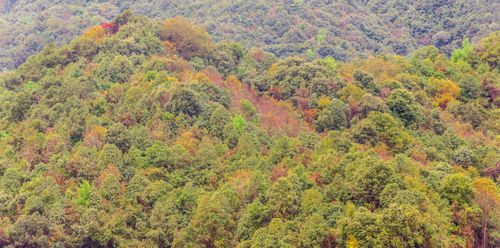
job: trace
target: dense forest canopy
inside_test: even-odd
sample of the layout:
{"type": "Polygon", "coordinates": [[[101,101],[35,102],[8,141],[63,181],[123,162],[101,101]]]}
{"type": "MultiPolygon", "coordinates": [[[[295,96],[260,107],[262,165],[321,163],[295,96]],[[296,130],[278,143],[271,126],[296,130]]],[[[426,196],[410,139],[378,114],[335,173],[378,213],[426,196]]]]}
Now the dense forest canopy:
{"type": "Polygon", "coordinates": [[[0,0],[0,69],[12,69],[24,62],[28,56],[39,51],[48,43],[65,44],[88,27],[107,21],[127,8],[150,17],[165,18],[180,15],[191,18],[204,27],[217,41],[234,40],[250,47],[257,46],[280,57],[301,54],[317,54],[322,57],[331,56],[338,60],[347,60],[353,56],[366,56],[371,54],[390,53],[405,55],[424,45],[432,45],[449,55],[466,36],[477,42],[491,32],[500,31],[500,2],[496,0],[416,0],[412,1],[388,0],[327,0],[258,0],[254,1],[240,0],[196,0],[192,1],[178,0],[155,0],[147,1],[125,0],[98,1],[42,0],[0,0]]]}
{"type": "MultiPolygon", "coordinates": [[[[108,22],[92,26],[65,46],[48,45],[17,68],[0,74],[0,247],[354,247],[500,247],[500,197],[498,180],[500,158],[500,32],[492,32],[480,40],[463,39],[449,55],[434,46],[417,47],[418,43],[410,43],[407,57],[391,53],[362,57],[353,54],[349,62],[321,55],[321,45],[301,56],[276,56],[268,46],[261,48],[223,39],[226,28],[208,25],[208,32],[218,34],[217,38],[185,18],[152,19],[126,11],[108,22]]],[[[380,20],[393,19],[395,9],[416,8],[393,2],[347,1],[380,14],[380,20]]],[[[282,15],[281,7],[290,13],[305,6],[321,6],[321,1],[287,1],[277,3],[275,14],[282,15]]],[[[237,10],[249,5],[244,1],[219,2],[237,10]]],[[[4,12],[19,6],[13,1],[3,1],[4,12]]],[[[192,12],[212,2],[196,4],[186,1],[192,12]]],[[[276,24],[277,32],[286,30],[288,23],[276,24]]],[[[482,11],[475,20],[491,19],[482,11]]],[[[265,9],[266,5],[258,1],[253,8],[265,9]]],[[[427,5],[415,5],[431,16],[436,13],[424,11],[427,5]]],[[[243,37],[252,33],[243,30],[235,31],[243,37]]],[[[171,6],[152,8],[151,14],[171,6]]],[[[276,20],[290,21],[285,15],[276,20]]],[[[226,22],[230,31],[234,22],[226,22]]],[[[473,7],[486,10],[492,6],[473,7]]],[[[443,9],[443,16],[453,13],[443,9]]],[[[324,40],[332,39],[327,31],[324,40]]],[[[89,6],[102,6],[88,1],[89,6]]],[[[334,47],[332,51],[345,51],[334,47]]]]}

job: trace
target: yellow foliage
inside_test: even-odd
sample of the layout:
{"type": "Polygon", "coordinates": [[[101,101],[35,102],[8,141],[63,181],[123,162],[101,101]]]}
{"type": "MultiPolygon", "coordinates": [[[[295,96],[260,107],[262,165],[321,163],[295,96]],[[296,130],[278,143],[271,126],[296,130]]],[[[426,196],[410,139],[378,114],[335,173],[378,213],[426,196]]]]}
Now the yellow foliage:
{"type": "Polygon", "coordinates": [[[326,96],[323,96],[319,98],[317,102],[318,106],[322,108],[329,106],[331,102],[330,98],[326,96]]]}
{"type": "MultiPolygon", "coordinates": [[[[177,16],[177,17],[166,19],[160,32],[162,40],[172,43],[178,53],[183,57],[189,59],[196,56],[200,56],[202,57],[210,53],[214,46],[213,42],[209,34],[202,28],[182,17],[177,16]]],[[[164,43],[168,49],[168,43],[164,43]]]]}
{"type": "Polygon", "coordinates": [[[403,67],[404,61],[402,57],[398,56],[393,56],[386,55],[382,56],[377,56],[368,58],[365,60],[356,60],[351,63],[342,64],[340,68],[340,74],[343,79],[352,83],[353,79],[353,75],[356,70],[364,71],[369,73],[375,76],[375,82],[392,81],[400,72],[403,67]]]}
{"type": "Polygon", "coordinates": [[[98,41],[105,37],[106,33],[105,29],[103,27],[99,26],[92,26],[94,27],[90,27],[87,31],[84,32],[82,36],[85,38],[87,38],[94,41],[98,41]]]}
{"type": "Polygon", "coordinates": [[[226,81],[229,85],[238,86],[236,87],[241,88],[242,84],[238,79],[237,77],[233,75],[229,75],[226,80],[226,81]]]}
{"type": "Polygon", "coordinates": [[[247,170],[238,170],[234,172],[234,174],[229,178],[228,182],[232,187],[232,188],[236,190],[240,196],[244,196],[245,192],[250,185],[253,174],[251,171],[247,170]]]}
{"type": "Polygon", "coordinates": [[[343,88],[340,92],[340,99],[345,102],[360,102],[365,93],[361,88],[353,84],[347,84],[347,86],[343,88]]]}
{"type": "Polygon", "coordinates": [[[203,73],[199,72],[198,72],[193,75],[193,80],[194,82],[203,83],[209,83],[211,82],[209,78],[203,73]]]}
{"type": "Polygon", "coordinates": [[[357,239],[352,235],[349,235],[346,246],[348,248],[358,248],[359,246],[357,239]]]}
{"type": "Polygon", "coordinates": [[[116,178],[120,180],[122,175],[119,169],[116,165],[108,165],[105,169],[100,172],[98,180],[97,179],[98,184],[102,183],[107,176],[112,175],[116,177],[116,178]]]}
{"type": "Polygon", "coordinates": [[[476,197],[476,201],[477,203],[483,211],[483,213],[486,217],[493,212],[493,214],[498,215],[500,214],[499,210],[500,206],[500,194],[498,191],[494,181],[488,178],[479,177],[474,179],[472,184],[474,193],[476,197]]]}
{"type": "Polygon", "coordinates": [[[188,130],[186,130],[182,132],[178,138],[177,137],[176,143],[182,146],[193,154],[195,153],[199,140],[195,137],[194,133],[188,130]]]}
{"type": "Polygon", "coordinates": [[[86,146],[93,147],[101,147],[103,144],[105,135],[106,135],[107,130],[105,127],[101,126],[94,126],[92,127],[91,127],[85,132],[83,141],[86,146]]]}
{"type": "Polygon", "coordinates": [[[436,79],[434,78],[430,80],[430,84],[434,92],[435,97],[434,100],[434,104],[442,109],[445,109],[448,105],[451,102],[456,100],[460,93],[460,89],[453,81],[446,79],[436,79]]]}
{"type": "Polygon", "coordinates": [[[175,77],[171,76],[170,76],[166,76],[164,79],[165,82],[172,82],[176,83],[180,81],[175,77]]]}
{"type": "Polygon", "coordinates": [[[177,53],[175,52],[177,51],[175,46],[172,42],[168,41],[163,41],[163,45],[165,50],[169,55],[173,55],[177,53]]]}
{"type": "Polygon", "coordinates": [[[274,65],[273,63],[268,71],[268,75],[272,78],[275,77],[278,73],[279,68],[277,64],[275,63],[274,65]]]}

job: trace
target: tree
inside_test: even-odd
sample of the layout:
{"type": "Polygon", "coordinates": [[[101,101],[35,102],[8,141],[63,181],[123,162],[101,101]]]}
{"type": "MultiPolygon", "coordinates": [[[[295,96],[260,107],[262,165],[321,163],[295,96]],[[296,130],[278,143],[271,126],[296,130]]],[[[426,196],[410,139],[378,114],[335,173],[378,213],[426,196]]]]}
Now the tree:
{"type": "Polygon", "coordinates": [[[128,131],[125,126],[124,126],[120,123],[118,123],[108,128],[108,131],[106,132],[105,141],[107,143],[114,145],[119,148],[122,152],[127,152],[130,147],[130,136],[128,131]]]}
{"type": "Polygon", "coordinates": [[[361,117],[366,118],[370,112],[374,111],[379,112],[387,112],[388,108],[386,104],[382,99],[371,94],[366,94],[362,97],[360,105],[361,110],[361,117]]]}
{"type": "Polygon", "coordinates": [[[459,61],[467,61],[472,52],[472,47],[471,45],[468,37],[464,37],[462,41],[462,47],[454,50],[450,59],[450,60],[452,63],[456,63],[459,61]]]}
{"type": "Polygon", "coordinates": [[[462,146],[455,150],[453,154],[452,160],[458,165],[462,166],[466,168],[470,166],[477,166],[477,160],[475,155],[472,150],[465,146],[462,146]]]}
{"type": "Polygon", "coordinates": [[[349,213],[340,221],[339,225],[341,229],[342,240],[346,243],[345,245],[349,247],[381,247],[383,246],[378,238],[381,233],[380,231],[381,229],[378,223],[379,216],[375,213],[370,212],[369,210],[363,207],[358,208],[350,211],[353,213],[349,213]]]}
{"type": "Polygon", "coordinates": [[[220,42],[215,45],[215,48],[211,52],[208,57],[209,57],[210,64],[214,65],[222,75],[227,76],[231,73],[235,72],[244,54],[243,47],[241,44],[233,42],[220,42]]]}
{"type": "Polygon", "coordinates": [[[163,24],[160,31],[162,40],[167,41],[173,44],[180,55],[187,59],[192,58],[196,56],[203,57],[209,54],[212,50],[214,45],[213,45],[211,37],[200,27],[195,25],[191,22],[182,17],[178,16],[177,17],[166,19],[163,24]]]}
{"type": "Polygon", "coordinates": [[[344,187],[347,194],[347,198],[352,201],[362,204],[370,204],[377,207],[380,203],[380,195],[387,184],[391,181],[394,171],[391,167],[383,162],[370,158],[366,158],[354,162],[348,165],[346,169],[346,179],[344,187]]]}
{"type": "Polygon", "coordinates": [[[9,237],[14,245],[25,247],[38,247],[49,246],[55,242],[54,238],[52,236],[56,230],[56,226],[46,217],[37,213],[29,215],[23,215],[18,218],[11,228],[9,232],[9,237]]]}
{"type": "Polygon", "coordinates": [[[430,81],[430,85],[431,93],[435,98],[434,102],[436,106],[438,106],[442,109],[446,108],[450,102],[454,102],[460,93],[460,89],[453,81],[445,79],[438,79],[432,78],[430,81]]]}
{"type": "Polygon", "coordinates": [[[328,228],[326,223],[323,217],[319,214],[314,214],[306,219],[302,228],[299,235],[300,242],[302,247],[326,247],[328,235],[328,228]]]}
{"type": "Polygon", "coordinates": [[[441,191],[445,199],[449,200],[450,203],[456,203],[460,205],[469,204],[471,203],[473,196],[473,192],[471,179],[466,175],[462,173],[456,173],[458,174],[453,174],[446,176],[443,180],[441,184],[441,191]]]}
{"type": "Polygon", "coordinates": [[[191,90],[184,87],[181,87],[174,90],[172,94],[171,98],[167,106],[167,110],[172,113],[177,115],[181,113],[188,115],[186,116],[195,117],[200,115],[204,108],[199,98],[197,93],[191,90]]]}
{"type": "Polygon", "coordinates": [[[237,193],[233,190],[227,187],[215,192],[201,197],[198,202],[198,206],[195,211],[190,225],[187,232],[189,236],[190,242],[195,242],[192,244],[202,244],[207,247],[226,247],[234,245],[233,240],[233,231],[236,226],[233,215],[238,208],[239,204],[237,193]]]}
{"type": "Polygon", "coordinates": [[[375,94],[379,91],[378,90],[374,82],[374,77],[370,74],[365,72],[359,71],[355,71],[353,75],[353,78],[360,88],[364,89],[374,94],[375,94]]]}
{"type": "Polygon", "coordinates": [[[119,148],[114,145],[110,144],[106,144],[103,148],[99,153],[99,161],[98,163],[100,171],[110,165],[112,165],[116,166],[122,170],[123,172],[124,166],[124,162],[123,155],[119,148]]]}
{"type": "Polygon", "coordinates": [[[126,56],[118,55],[111,59],[107,57],[99,64],[99,68],[97,69],[96,74],[100,79],[110,82],[115,83],[123,83],[128,81],[133,72],[134,67],[130,60],[126,56]]]}
{"type": "Polygon", "coordinates": [[[291,223],[283,219],[277,218],[273,218],[268,226],[258,229],[254,234],[247,247],[256,248],[263,247],[261,248],[284,247],[298,247],[299,243],[295,233],[292,232],[292,228],[291,223]]]}
{"type": "Polygon", "coordinates": [[[368,143],[372,145],[376,145],[384,142],[394,153],[399,153],[407,150],[412,142],[412,136],[403,128],[401,123],[388,113],[373,112],[368,115],[368,117],[357,123],[352,130],[352,137],[359,143],[368,143]]]}
{"type": "Polygon", "coordinates": [[[189,153],[183,146],[179,145],[175,145],[169,147],[159,142],[155,142],[152,146],[147,149],[145,153],[147,161],[148,166],[162,167],[170,171],[187,166],[191,159],[189,153]]]}
{"type": "Polygon", "coordinates": [[[211,134],[220,139],[223,139],[224,135],[224,128],[230,121],[230,113],[222,106],[217,106],[215,110],[213,111],[212,112],[209,121],[209,130],[211,134]]]}
{"type": "Polygon", "coordinates": [[[481,61],[487,63],[491,69],[499,68],[500,64],[500,55],[499,57],[500,46],[498,41],[500,36],[500,32],[494,32],[489,34],[489,36],[482,39],[480,45],[477,49],[477,52],[481,61]]]}
{"type": "Polygon", "coordinates": [[[413,95],[409,91],[402,89],[397,89],[392,91],[387,101],[387,104],[392,114],[402,120],[402,121],[407,127],[411,126],[416,127],[419,122],[421,117],[419,112],[413,95]]]}
{"type": "Polygon", "coordinates": [[[101,183],[100,188],[100,192],[103,198],[111,202],[117,202],[120,198],[121,192],[121,188],[119,180],[115,175],[111,174],[107,175],[105,175],[103,180],[101,183]]]}
{"type": "Polygon", "coordinates": [[[237,227],[236,236],[241,240],[248,240],[252,237],[256,230],[265,225],[265,223],[269,221],[270,217],[269,206],[263,205],[258,199],[251,203],[252,204],[247,205],[243,213],[238,222],[237,227]]]}
{"type": "Polygon", "coordinates": [[[95,26],[91,27],[86,31],[83,33],[82,37],[85,38],[89,39],[95,42],[105,37],[106,33],[106,30],[100,24],[99,26],[95,26]]]}
{"type": "Polygon", "coordinates": [[[347,127],[348,123],[347,122],[347,118],[348,106],[342,101],[337,99],[333,99],[328,106],[319,112],[317,120],[315,122],[317,131],[322,132],[326,130],[341,130],[347,127]]]}
{"type": "MultiPolygon", "coordinates": [[[[491,217],[494,215],[497,220],[499,216],[500,218],[500,213],[499,209],[500,205],[500,195],[496,186],[492,180],[485,178],[475,178],[472,183],[473,191],[475,196],[475,200],[479,206],[483,211],[481,221],[481,247],[484,248],[489,247],[489,245],[498,245],[498,240],[494,241],[497,244],[495,244],[487,240],[493,241],[494,237],[489,238],[492,234],[488,232],[488,225],[491,217]]],[[[496,223],[493,222],[493,228],[498,228],[498,222],[496,223]]]]}
{"type": "Polygon", "coordinates": [[[88,181],[86,180],[84,180],[79,186],[77,192],[78,193],[78,197],[75,202],[78,205],[84,207],[88,207],[90,204],[90,195],[91,187],[88,181]]]}

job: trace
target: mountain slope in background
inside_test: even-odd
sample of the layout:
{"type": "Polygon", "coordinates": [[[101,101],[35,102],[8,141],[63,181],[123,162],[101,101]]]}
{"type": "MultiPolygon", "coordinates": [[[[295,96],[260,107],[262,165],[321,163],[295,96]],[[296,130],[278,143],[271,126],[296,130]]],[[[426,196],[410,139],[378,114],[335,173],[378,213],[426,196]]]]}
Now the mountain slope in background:
{"type": "Polygon", "coordinates": [[[467,1],[463,0],[445,0],[437,1],[429,0],[407,1],[384,0],[368,1],[311,1],[303,0],[271,1],[267,0],[249,1],[219,1],[213,0],[183,1],[177,0],[127,1],[78,1],[58,0],[54,1],[40,0],[33,1],[23,0],[0,0],[0,68],[14,68],[23,62],[29,55],[41,50],[46,43],[64,44],[88,27],[105,21],[125,9],[131,9],[135,12],[149,16],[162,18],[180,15],[191,18],[206,28],[216,40],[236,40],[251,46],[258,46],[279,56],[306,53],[312,56],[331,56],[343,61],[350,55],[365,55],[370,53],[391,52],[405,54],[422,45],[435,45],[447,54],[458,46],[464,36],[471,37],[475,41],[493,31],[499,30],[500,3],[494,0],[467,1]]]}

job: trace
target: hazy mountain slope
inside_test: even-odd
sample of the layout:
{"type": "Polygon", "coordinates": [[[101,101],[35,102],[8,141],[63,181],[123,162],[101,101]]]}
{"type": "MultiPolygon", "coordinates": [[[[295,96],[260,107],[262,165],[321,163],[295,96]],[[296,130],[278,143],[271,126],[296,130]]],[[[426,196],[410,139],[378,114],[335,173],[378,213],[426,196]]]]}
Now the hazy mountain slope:
{"type": "Polygon", "coordinates": [[[87,27],[109,19],[127,7],[135,12],[152,17],[166,17],[180,15],[192,18],[205,27],[216,40],[237,40],[251,46],[259,46],[280,56],[302,53],[317,54],[323,56],[330,55],[345,61],[349,55],[365,55],[369,53],[390,52],[405,54],[419,46],[433,44],[447,52],[455,48],[465,35],[476,40],[490,32],[499,30],[499,2],[494,0],[465,1],[435,1],[429,0],[407,1],[307,1],[300,0],[274,1],[265,0],[251,1],[225,1],[213,0],[183,1],[179,0],[163,1],[93,1],[1,0],[0,5],[0,68],[11,68],[20,64],[29,56],[48,43],[64,44],[87,27]]]}

